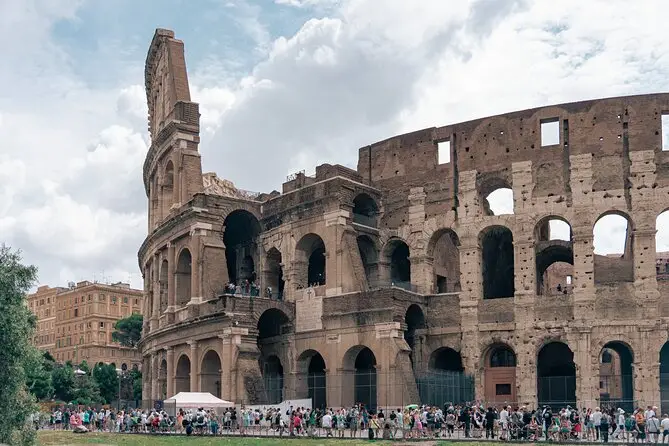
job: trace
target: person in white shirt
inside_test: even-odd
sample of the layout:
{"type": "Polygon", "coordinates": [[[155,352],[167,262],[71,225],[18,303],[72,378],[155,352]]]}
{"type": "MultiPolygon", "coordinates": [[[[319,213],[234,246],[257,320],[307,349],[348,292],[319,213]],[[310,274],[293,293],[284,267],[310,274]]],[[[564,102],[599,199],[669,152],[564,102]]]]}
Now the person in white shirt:
{"type": "Polygon", "coordinates": [[[669,416],[665,413],[662,420],[660,424],[661,428],[662,439],[661,440],[663,443],[668,439],[669,435],[669,416]]]}
{"type": "MultiPolygon", "coordinates": [[[[499,423],[501,427],[500,441],[501,440],[507,440],[508,438],[507,434],[508,434],[509,412],[505,406],[499,414],[499,423]]],[[[509,408],[510,410],[510,405],[509,408]]]]}
{"type": "Polygon", "coordinates": [[[617,417],[616,428],[613,433],[612,436],[613,439],[619,438],[624,439],[625,435],[625,413],[623,409],[619,408],[617,417]]]}
{"type": "Polygon", "coordinates": [[[326,433],[326,437],[331,437],[332,435],[331,428],[332,430],[332,417],[330,414],[329,409],[323,416],[321,422],[322,420],[322,427],[325,429],[326,433]]]}
{"type": "Polygon", "coordinates": [[[600,428],[602,416],[602,414],[599,407],[596,407],[594,412],[592,414],[592,420],[593,424],[596,434],[596,439],[599,440],[600,436],[600,428]]]}
{"type": "Polygon", "coordinates": [[[651,411],[650,416],[647,422],[647,431],[649,436],[648,441],[651,443],[657,443],[660,431],[661,426],[661,422],[656,416],[654,411],[651,411]]]}

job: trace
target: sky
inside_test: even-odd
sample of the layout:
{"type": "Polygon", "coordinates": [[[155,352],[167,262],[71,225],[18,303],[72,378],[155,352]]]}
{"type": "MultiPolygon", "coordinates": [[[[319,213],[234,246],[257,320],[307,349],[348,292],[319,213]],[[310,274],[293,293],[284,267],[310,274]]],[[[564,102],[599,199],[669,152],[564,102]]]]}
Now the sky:
{"type": "MultiPolygon", "coordinates": [[[[56,286],[79,280],[124,281],[142,287],[136,253],[147,232],[147,202],[140,171],[149,144],[143,74],[147,48],[156,27],[173,29],[185,45],[192,99],[200,103],[203,171],[214,171],[243,189],[268,192],[279,188],[288,174],[326,162],[357,166],[357,148],[396,134],[537,106],[600,97],[669,91],[669,49],[665,29],[669,3],[661,0],[516,1],[370,0],[131,0],[0,0],[0,124],[0,241],[22,250],[25,261],[39,266],[39,283],[56,286]]],[[[595,242],[596,253],[619,252],[625,227],[616,221],[600,225],[595,242]]],[[[509,205],[503,194],[493,199],[493,208],[503,211],[509,205]]],[[[669,251],[669,234],[660,233],[658,248],[669,251]]],[[[556,226],[556,237],[566,232],[556,226]]],[[[669,217],[663,223],[669,232],[669,217]]]]}

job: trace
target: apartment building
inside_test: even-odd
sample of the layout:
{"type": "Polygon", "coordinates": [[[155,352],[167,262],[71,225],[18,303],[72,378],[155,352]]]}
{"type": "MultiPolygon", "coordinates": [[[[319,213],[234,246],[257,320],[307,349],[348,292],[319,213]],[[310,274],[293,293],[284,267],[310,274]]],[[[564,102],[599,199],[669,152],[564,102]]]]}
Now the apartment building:
{"type": "Polygon", "coordinates": [[[138,368],[141,363],[138,351],[132,348],[124,347],[111,340],[115,322],[134,313],[141,313],[143,291],[130,288],[129,284],[122,283],[108,284],[85,281],[75,283],[70,283],[67,288],[43,286],[39,287],[35,293],[27,296],[28,306],[38,318],[37,328],[33,341],[38,348],[49,351],[58,362],[68,361],[79,362],[85,360],[92,365],[101,362],[114,364],[123,369],[138,368]]]}

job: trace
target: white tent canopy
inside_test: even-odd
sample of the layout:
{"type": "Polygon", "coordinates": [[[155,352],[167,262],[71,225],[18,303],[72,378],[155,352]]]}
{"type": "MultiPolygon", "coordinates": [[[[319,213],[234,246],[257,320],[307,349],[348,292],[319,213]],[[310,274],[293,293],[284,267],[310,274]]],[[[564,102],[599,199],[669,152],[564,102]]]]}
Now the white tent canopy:
{"type": "Polygon", "coordinates": [[[164,401],[164,405],[174,406],[178,409],[196,409],[200,408],[209,409],[233,407],[234,403],[220,399],[207,392],[180,392],[164,401]]]}

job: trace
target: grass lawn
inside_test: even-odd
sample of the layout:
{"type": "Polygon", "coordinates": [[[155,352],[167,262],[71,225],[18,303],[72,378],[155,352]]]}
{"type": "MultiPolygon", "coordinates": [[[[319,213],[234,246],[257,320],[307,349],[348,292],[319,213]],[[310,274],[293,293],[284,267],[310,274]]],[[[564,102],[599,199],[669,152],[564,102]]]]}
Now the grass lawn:
{"type": "MultiPolygon", "coordinates": [[[[208,446],[212,445],[247,446],[267,446],[290,445],[299,446],[335,445],[350,446],[367,445],[371,442],[364,440],[339,440],[309,439],[301,438],[297,439],[261,438],[203,437],[194,436],[190,437],[182,436],[156,436],[131,434],[97,433],[75,434],[68,432],[40,431],[38,434],[39,444],[44,446],[49,445],[66,445],[89,444],[124,446],[162,446],[179,445],[208,446]]],[[[377,441],[373,444],[388,445],[393,443],[381,441],[377,441]]]]}

